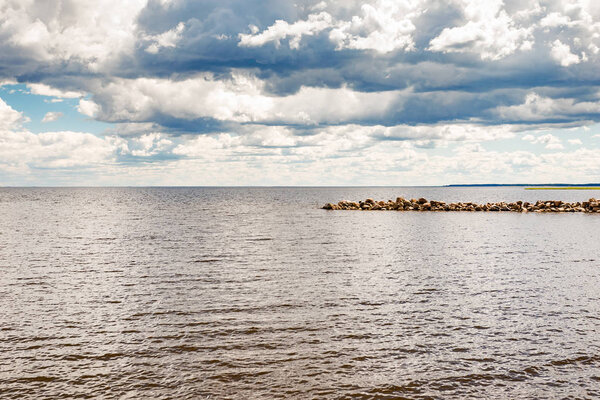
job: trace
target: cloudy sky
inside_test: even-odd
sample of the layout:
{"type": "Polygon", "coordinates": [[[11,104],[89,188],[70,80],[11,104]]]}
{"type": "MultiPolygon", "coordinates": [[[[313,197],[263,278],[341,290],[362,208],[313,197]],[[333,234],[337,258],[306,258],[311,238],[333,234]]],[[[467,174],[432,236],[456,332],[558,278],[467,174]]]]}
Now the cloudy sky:
{"type": "Polygon", "coordinates": [[[193,0],[0,0],[0,185],[428,185],[462,183],[489,183],[600,182],[600,2],[588,0],[193,0]]]}

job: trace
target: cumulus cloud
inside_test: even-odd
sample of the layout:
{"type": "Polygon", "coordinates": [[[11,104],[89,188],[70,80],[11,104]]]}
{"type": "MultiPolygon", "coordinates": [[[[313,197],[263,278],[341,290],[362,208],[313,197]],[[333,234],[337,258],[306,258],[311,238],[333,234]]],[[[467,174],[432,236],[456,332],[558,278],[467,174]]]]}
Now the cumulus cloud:
{"type": "Polygon", "coordinates": [[[473,52],[480,55],[483,60],[497,60],[512,54],[518,50],[530,50],[533,45],[532,27],[519,26],[507,13],[503,8],[503,0],[497,0],[481,2],[463,0],[458,3],[461,7],[466,21],[465,25],[444,28],[440,34],[431,40],[428,50],[436,52],[473,52]]]}
{"type": "Polygon", "coordinates": [[[563,43],[558,39],[553,42],[551,50],[551,54],[554,60],[556,60],[562,67],[567,67],[573,64],[577,64],[583,60],[577,55],[572,53],[569,45],[563,43]]]}
{"type": "Polygon", "coordinates": [[[152,54],[157,54],[161,48],[171,48],[176,47],[177,43],[182,37],[182,33],[185,27],[185,23],[181,22],[174,28],[157,35],[146,35],[144,38],[152,43],[147,47],[146,47],[145,51],[152,54]]]}
{"type": "Polygon", "coordinates": [[[533,135],[530,134],[523,136],[523,140],[529,141],[534,144],[541,144],[545,146],[545,148],[554,150],[563,149],[564,147],[561,142],[559,138],[551,134],[547,134],[538,136],[537,137],[533,135]]]}
{"type": "Polygon", "coordinates": [[[26,118],[22,113],[15,110],[7,104],[0,98],[0,130],[6,130],[13,129],[20,126],[26,119],[26,118]]]}
{"type": "Polygon", "coordinates": [[[204,74],[180,81],[142,78],[133,80],[120,79],[112,82],[97,91],[94,99],[97,103],[86,100],[80,100],[79,112],[91,116],[97,115],[109,121],[118,121],[122,120],[143,122],[155,119],[160,115],[166,115],[173,118],[191,120],[204,118],[241,123],[273,123],[315,125],[320,124],[335,124],[355,120],[377,118],[388,111],[392,105],[400,106],[401,91],[391,91],[370,93],[354,91],[348,87],[334,88],[322,88],[306,87],[293,94],[286,96],[273,96],[264,92],[265,82],[251,75],[241,73],[232,75],[230,79],[217,79],[211,74],[204,74]]]}
{"type": "Polygon", "coordinates": [[[95,103],[93,101],[84,99],[80,99],[77,109],[81,114],[91,117],[95,117],[99,110],[99,106],[95,103]]]}
{"type": "Polygon", "coordinates": [[[63,113],[61,112],[47,112],[44,116],[42,120],[43,123],[56,121],[57,120],[63,116],[63,113]]]}
{"type": "Polygon", "coordinates": [[[52,97],[63,98],[78,98],[84,95],[82,92],[76,91],[65,91],[51,87],[47,85],[38,83],[31,83],[26,85],[32,94],[52,97]]]}
{"type": "Polygon", "coordinates": [[[88,133],[66,131],[62,132],[47,132],[36,134],[24,131],[19,132],[3,131],[1,135],[0,156],[3,165],[51,168],[67,168],[78,167],[108,162],[116,150],[115,141],[108,138],[100,138],[88,133]]]}
{"type": "Polygon", "coordinates": [[[14,79],[1,79],[0,77],[0,87],[7,85],[13,85],[17,83],[14,79]]]}
{"type": "Polygon", "coordinates": [[[113,0],[101,0],[93,2],[66,2],[59,0],[49,0],[42,3],[32,0],[3,2],[0,18],[0,35],[3,39],[0,48],[6,65],[17,60],[23,61],[29,59],[30,61],[16,69],[16,73],[23,73],[23,67],[33,71],[42,63],[48,64],[60,63],[63,69],[65,64],[78,63],[91,71],[97,71],[133,48],[135,42],[136,16],[146,4],[146,0],[135,0],[124,2],[113,0]]]}
{"type": "MultiPolygon", "coordinates": [[[[334,182],[376,182],[382,175],[407,184],[425,163],[430,174],[417,183],[445,183],[435,179],[476,180],[476,172],[493,179],[519,172],[523,176],[563,171],[552,163],[563,162],[596,177],[600,171],[580,165],[562,146],[584,146],[582,130],[563,142],[548,130],[592,125],[600,121],[600,94],[598,60],[600,53],[600,8],[591,1],[496,0],[485,2],[462,0],[367,0],[363,1],[273,0],[222,1],[156,0],[78,2],[25,0],[4,2],[0,7],[0,94],[20,96],[28,92],[23,87],[9,88],[5,84],[26,84],[29,94],[47,97],[46,123],[59,117],[52,109],[52,102],[76,103],[77,111],[90,119],[111,123],[104,137],[69,131],[34,134],[23,128],[27,116],[0,101],[0,123],[5,151],[30,147],[31,158],[19,149],[25,167],[84,165],[86,156],[97,165],[118,166],[121,159],[137,166],[168,165],[171,172],[203,167],[216,181],[195,183],[235,183],[250,171],[263,171],[261,184],[305,182],[327,175],[334,182]],[[510,152],[494,151],[496,139],[534,150],[510,152]],[[89,148],[97,158],[82,151],[89,148]],[[368,164],[374,173],[363,171],[368,164]],[[441,149],[452,154],[440,156],[441,149]],[[463,175],[467,165],[471,175],[463,175]]],[[[588,152],[582,151],[576,154],[591,162],[588,152]]]]}
{"type": "Polygon", "coordinates": [[[157,132],[147,134],[143,135],[138,138],[134,138],[131,142],[132,149],[130,153],[134,156],[139,157],[147,157],[152,156],[164,151],[172,145],[172,141],[163,137],[161,133],[157,132]]]}
{"type": "Polygon", "coordinates": [[[494,112],[502,119],[525,122],[530,121],[561,120],[578,119],[583,121],[585,117],[597,115],[600,111],[600,98],[597,94],[587,101],[578,101],[573,98],[557,98],[545,97],[531,91],[525,98],[524,103],[517,105],[498,107],[494,112]]]}
{"type": "Polygon", "coordinates": [[[240,34],[239,46],[256,47],[261,46],[273,41],[278,48],[282,39],[290,38],[289,43],[290,48],[298,50],[302,36],[307,35],[311,36],[324,30],[331,27],[332,21],[332,16],[325,12],[317,14],[311,14],[306,21],[300,21],[290,24],[283,20],[278,20],[271,26],[264,31],[259,33],[259,28],[254,25],[250,26],[251,34],[240,34]]]}
{"type": "MultiPolygon", "coordinates": [[[[283,20],[278,20],[262,32],[254,25],[250,26],[251,34],[239,34],[240,40],[239,45],[253,47],[262,46],[273,41],[278,48],[282,39],[289,38],[289,46],[293,49],[298,49],[303,36],[312,36],[324,31],[328,31],[330,41],[335,44],[336,50],[350,49],[365,50],[374,50],[381,53],[386,53],[396,50],[410,50],[414,49],[412,34],[416,28],[412,21],[416,17],[423,12],[420,1],[401,0],[403,1],[378,0],[361,5],[360,13],[347,19],[336,19],[326,11],[310,14],[306,20],[301,20],[290,24],[283,20]]],[[[327,4],[323,2],[316,5],[313,9],[322,10],[327,8],[327,4]]]]}

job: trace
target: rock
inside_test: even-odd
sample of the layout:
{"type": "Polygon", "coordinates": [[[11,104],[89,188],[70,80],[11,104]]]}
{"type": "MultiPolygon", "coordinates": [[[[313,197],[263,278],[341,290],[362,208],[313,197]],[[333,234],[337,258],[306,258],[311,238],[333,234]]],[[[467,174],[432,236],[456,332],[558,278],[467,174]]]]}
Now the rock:
{"type": "Polygon", "coordinates": [[[326,210],[388,210],[409,211],[413,210],[424,211],[461,211],[465,212],[478,211],[511,212],[533,212],[554,213],[573,212],[600,213],[600,201],[594,198],[584,202],[571,203],[560,201],[538,201],[534,204],[520,201],[507,203],[501,202],[483,204],[479,204],[472,202],[462,202],[446,204],[445,202],[432,200],[428,201],[424,198],[407,200],[399,196],[395,201],[390,200],[386,201],[376,201],[370,198],[364,201],[356,202],[342,200],[336,204],[330,203],[325,204],[322,208],[326,210]]]}

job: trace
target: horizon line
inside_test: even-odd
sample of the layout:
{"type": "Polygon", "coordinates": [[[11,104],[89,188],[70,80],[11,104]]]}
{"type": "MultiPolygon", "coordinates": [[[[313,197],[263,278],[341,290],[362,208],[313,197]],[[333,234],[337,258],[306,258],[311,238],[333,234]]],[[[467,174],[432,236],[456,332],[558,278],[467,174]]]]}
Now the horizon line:
{"type": "Polygon", "coordinates": [[[138,185],[39,185],[10,185],[4,186],[0,185],[0,189],[39,188],[136,188],[436,188],[485,187],[562,187],[566,186],[575,187],[600,186],[600,183],[530,183],[526,184],[520,183],[474,183],[472,184],[453,184],[431,185],[138,185]]]}

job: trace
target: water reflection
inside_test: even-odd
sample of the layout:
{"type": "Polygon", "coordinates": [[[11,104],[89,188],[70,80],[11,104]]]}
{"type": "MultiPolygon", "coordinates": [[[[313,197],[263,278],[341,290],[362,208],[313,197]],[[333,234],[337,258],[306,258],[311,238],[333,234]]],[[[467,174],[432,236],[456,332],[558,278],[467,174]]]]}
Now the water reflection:
{"type": "MultiPolygon", "coordinates": [[[[55,398],[96,394],[106,398],[137,397],[174,398],[366,398],[565,397],[598,397],[600,270],[595,233],[600,219],[597,215],[561,214],[407,213],[325,212],[317,206],[342,199],[421,197],[449,201],[536,201],[546,194],[511,188],[445,188],[159,189],[0,189],[0,215],[4,216],[0,234],[0,301],[7,306],[0,315],[0,397],[55,398]]],[[[551,192],[552,200],[577,201],[595,196],[593,192],[551,192]]]]}

